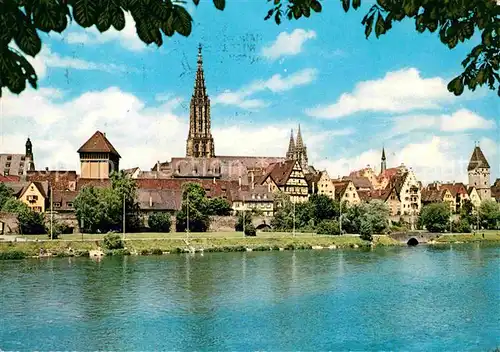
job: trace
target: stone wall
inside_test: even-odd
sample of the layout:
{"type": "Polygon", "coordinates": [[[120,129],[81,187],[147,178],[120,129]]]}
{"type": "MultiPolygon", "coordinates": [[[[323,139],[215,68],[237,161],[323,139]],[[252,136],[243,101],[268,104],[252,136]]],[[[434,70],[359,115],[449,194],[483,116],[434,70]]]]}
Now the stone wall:
{"type": "MultiPolygon", "coordinates": [[[[79,227],[75,212],[70,212],[64,213],[60,212],[62,213],[54,213],[53,219],[58,222],[63,223],[73,228],[73,233],[78,233],[79,231],[79,227]]],[[[46,214],[46,220],[50,222],[50,214],[46,214]]]]}
{"type": "Polygon", "coordinates": [[[235,231],[235,227],[237,219],[237,217],[233,216],[211,216],[211,221],[209,231],[212,232],[228,232],[235,231]]]}
{"type": "Polygon", "coordinates": [[[0,226],[2,227],[0,230],[0,234],[17,234],[19,231],[17,219],[17,217],[15,214],[11,213],[4,212],[0,212],[0,222],[1,222],[0,226]]]}

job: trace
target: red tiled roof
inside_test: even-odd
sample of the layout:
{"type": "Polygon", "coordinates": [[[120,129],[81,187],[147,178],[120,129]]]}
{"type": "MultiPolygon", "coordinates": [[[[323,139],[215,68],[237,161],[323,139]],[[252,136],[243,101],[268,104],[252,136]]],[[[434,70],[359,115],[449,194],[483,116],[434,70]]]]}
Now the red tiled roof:
{"type": "Polygon", "coordinates": [[[435,202],[439,202],[443,201],[446,190],[445,188],[437,190],[438,189],[429,189],[427,188],[422,190],[421,195],[421,201],[425,203],[435,202]]]}
{"type": "Polygon", "coordinates": [[[65,211],[70,211],[74,209],[74,208],[69,206],[68,203],[73,203],[79,192],[77,191],[76,191],[54,190],[52,197],[52,202],[55,203],[60,203],[60,207],[57,207],[53,206],[53,209],[56,211],[60,210],[65,211]]]}
{"type": "Polygon", "coordinates": [[[333,181],[332,179],[332,182],[335,188],[335,195],[336,199],[338,197],[340,198],[345,192],[348,186],[351,182],[352,181],[339,181],[337,180],[333,181]]]}
{"type": "Polygon", "coordinates": [[[0,182],[3,183],[16,182],[20,182],[20,176],[12,175],[0,175],[0,182]]]}
{"type": "Polygon", "coordinates": [[[43,170],[45,171],[27,171],[27,181],[47,181],[52,188],[59,190],[67,190],[72,191],[76,190],[76,186],[77,176],[76,171],[57,170],[49,171],[43,170]]]}
{"type": "Polygon", "coordinates": [[[373,187],[370,181],[367,177],[359,176],[346,176],[348,177],[344,177],[343,179],[352,181],[357,190],[360,189],[372,189],[373,187]]]}
{"type": "Polygon", "coordinates": [[[269,176],[275,182],[278,187],[285,185],[289,178],[291,174],[296,163],[296,160],[287,160],[283,162],[276,163],[269,167],[266,174],[262,180],[266,180],[269,176]]]}
{"type": "Polygon", "coordinates": [[[109,179],[92,179],[78,178],[77,182],[77,186],[76,188],[79,192],[83,187],[88,186],[92,186],[98,188],[104,188],[111,187],[111,180],[109,179]]]}
{"type": "Polygon", "coordinates": [[[172,190],[146,189],[138,189],[137,195],[137,199],[139,206],[141,210],[173,211],[180,210],[182,206],[182,192],[179,190],[172,190]]]}
{"type": "Polygon", "coordinates": [[[109,153],[114,155],[120,157],[119,153],[116,150],[103,133],[97,130],[92,137],[88,140],[78,149],[77,153],[109,153]]]}
{"type": "Polygon", "coordinates": [[[447,183],[445,184],[441,184],[441,187],[449,190],[453,197],[455,197],[458,195],[466,195],[468,194],[466,186],[462,183],[447,183]]]}

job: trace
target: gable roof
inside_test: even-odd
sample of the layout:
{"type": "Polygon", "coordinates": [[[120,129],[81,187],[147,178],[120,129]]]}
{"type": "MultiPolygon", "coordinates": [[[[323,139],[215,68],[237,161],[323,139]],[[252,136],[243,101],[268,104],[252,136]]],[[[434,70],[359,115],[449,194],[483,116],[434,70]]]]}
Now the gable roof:
{"type": "Polygon", "coordinates": [[[262,179],[263,181],[270,177],[275,182],[278,187],[285,185],[289,178],[297,162],[298,161],[292,160],[287,160],[283,162],[276,163],[270,167],[268,172],[266,174],[262,179]]]}
{"type": "Polygon", "coordinates": [[[44,181],[45,182],[31,181],[25,183],[23,188],[22,189],[19,193],[19,197],[23,196],[30,186],[32,184],[36,187],[42,196],[42,197],[47,198],[49,185],[48,187],[48,182],[44,181]]]}
{"type": "Polygon", "coordinates": [[[63,190],[74,191],[76,188],[77,175],[75,171],[57,170],[45,171],[28,171],[26,177],[28,181],[36,181],[40,182],[47,181],[52,188],[58,190],[63,190]]]}
{"type": "Polygon", "coordinates": [[[372,184],[368,178],[363,176],[346,176],[348,177],[343,177],[344,180],[348,180],[352,181],[357,190],[361,189],[365,189],[369,190],[373,188],[372,184]]]}
{"type": "Polygon", "coordinates": [[[487,161],[485,156],[479,146],[476,146],[474,149],[470,159],[470,161],[468,165],[468,171],[474,170],[478,168],[485,168],[489,169],[491,167],[490,166],[487,161]]]}
{"type": "Polygon", "coordinates": [[[340,199],[345,192],[349,184],[353,182],[349,180],[345,180],[347,181],[332,181],[333,184],[335,189],[335,198],[339,197],[340,199]]]}
{"type": "Polygon", "coordinates": [[[445,184],[441,184],[441,187],[449,190],[453,197],[455,197],[458,195],[464,195],[468,194],[466,186],[462,183],[447,183],[445,184]]]}
{"type": "Polygon", "coordinates": [[[97,130],[77,151],[79,153],[109,153],[114,155],[120,158],[119,154],[103,133],[97,130]]]}
{"type": "Polygon", "coordinates": [[[446,192],[450,192],[451,193],[448,189],[444,188],[440,188],[438,189],[434,188],[428,189],[430,188],[426,188],[422,190],[421,195],[421,201],[429,203],[430,202],[442,202],[444,198],[444,196],[446,192]]]}

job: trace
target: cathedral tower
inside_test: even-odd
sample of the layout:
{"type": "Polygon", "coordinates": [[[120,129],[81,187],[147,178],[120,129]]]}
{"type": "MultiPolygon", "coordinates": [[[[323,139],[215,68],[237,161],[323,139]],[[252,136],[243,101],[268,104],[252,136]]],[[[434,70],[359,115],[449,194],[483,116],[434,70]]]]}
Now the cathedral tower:
{"type": "Polygon", "coordinates": [[[476,144],[469,162],[468,169],[469,186],[474,186],[476,189],[482,201],[491,199],[490,169],[490,167],[486,159],[486,158],[478,144],[476,144]]]}
{"type": "Polygon", "coordinates": [[[286,159],[289,160],[294,160],[295,158],[295,143],[293,134],[293,130],[292,128],[290,137],[288,150],[286,154],[286,159]]]}
{"type": "Polygon", "coordinates": [[[214,141],[211,132],[210,109],[210,100],[207,96],[204,76],[201,44],[198,51],[197,70],[196,74],[194,92],[191,99],[190,108],[190,116],[189,131],[186,148],[186,157],[207,158],[215,157],[214,148],[214,141]]]}
{"type": "Polygon", "coordinates": [[[299,123],[297,137],[295,147],[295,155],[296,155],[295,159],[298,161],[302,168],[304,172],[307,172],[308,168],[308,163],[307,148],[304,144],[302,138],[300,126],[300,124],[299,123]]]}
{"type": "Polygon", "coordinates": [[[386,171],[387,167],[386,160],[385,149],[383,146],[381,161],[381,174],[382,174],[386,171]]]}

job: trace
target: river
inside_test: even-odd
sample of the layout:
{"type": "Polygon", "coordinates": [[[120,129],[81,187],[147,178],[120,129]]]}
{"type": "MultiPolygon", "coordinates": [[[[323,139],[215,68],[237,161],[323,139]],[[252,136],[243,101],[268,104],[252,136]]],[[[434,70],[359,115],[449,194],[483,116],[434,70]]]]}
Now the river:
{"type": "Polygon", "coordinates": [[[318,250],[271,252],[221,253],[104,258],[99,262],[86,258],[67,258],[42,260],[0,261],[0,350],[124,350],[128,351],[177,350],[286,351],[290,350],[373,351],[491,351],[500,345],[500,247],[475,245],[453,245],[436,248],[426,246],[377,249],[371,251],[349,250],[318,250]]]}

